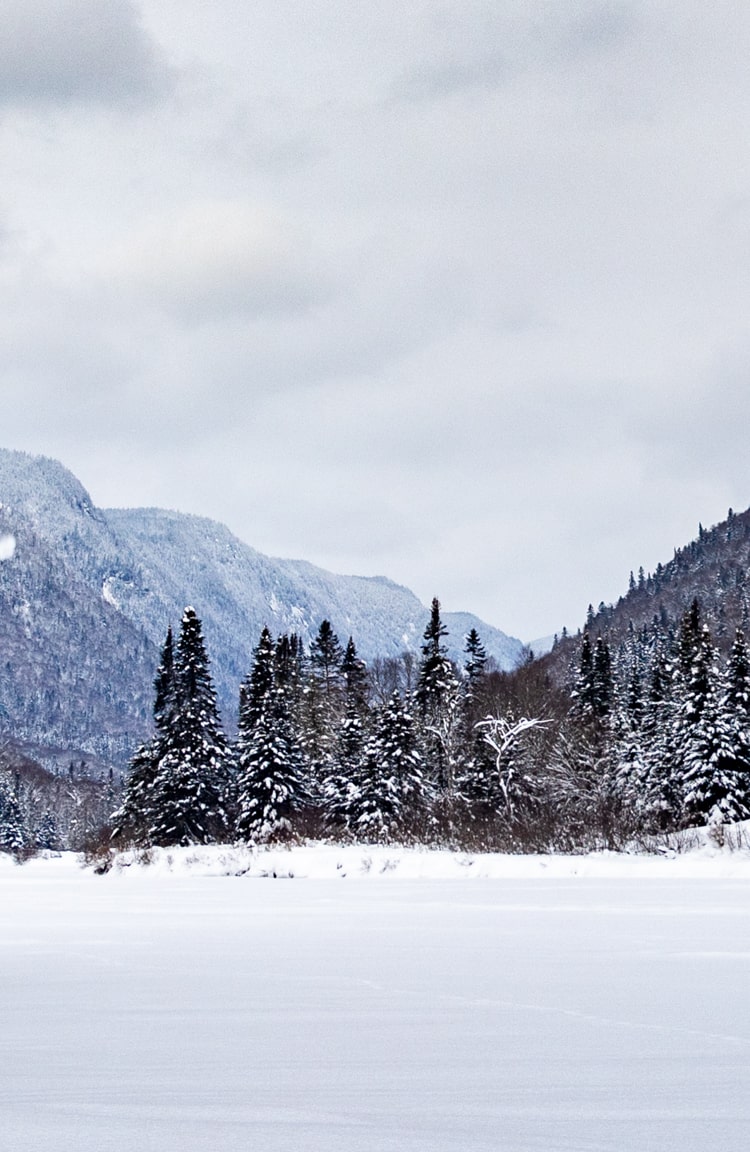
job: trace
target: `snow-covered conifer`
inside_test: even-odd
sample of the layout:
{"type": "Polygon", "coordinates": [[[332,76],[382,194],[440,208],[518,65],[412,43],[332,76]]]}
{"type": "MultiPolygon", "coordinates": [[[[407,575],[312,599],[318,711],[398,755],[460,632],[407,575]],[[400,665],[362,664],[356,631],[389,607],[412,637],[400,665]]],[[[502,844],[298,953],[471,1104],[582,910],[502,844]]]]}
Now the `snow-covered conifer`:
{"type": "Polygon", "coordinates": [[[15,853],[22,851],[29,844],[29,836],[20,806],[17,787],[11,776],[7,773],[0,771],[0,851],[15,853]]]}
{"type": "Polygon", "coordinates": [[[425,779],[422,761],[418,748],[414,722],[398,691],[394,692],[381,711],[374,733],[366,743],[353,784],[348,790],[342,812],[347,828],[356,839],[368,842],[386,842],[401,836],[423,816],[429,798],[429,787],[425,779]]]}
{"type": "Polygon", "coordinates": [[[155,734],[150,741],[139,747],[131,760],[120,806],[111,816],[113,840],[118,841],[132,840],[143,843],[150,843],[154,824],[154,785],[161,762],[169,751],[175,725],[177,701],[176,695],[173,632],[169,625],[154,682],[155,696],[153,710],[155,734]]]}
{"type": "Polygon", "coordinates": [[[430,620],[424,633],[416,697],[419,707],[424,737],[424,748],[428,769],[432,774],[437,790],[450,798],[455,790],[456,771],[463,742],[461,738],[461,714],[458,682],[444,642],[447,630],[440,617],[440,604],[437,598],[432,599],[430,620]]]}
{"type": "Polygon", "coordinates": [[[337,728],[330,769],[323,785],[323,804],[326,821],[334,827],[347,827],[351,792],[356,785],[370,728],[370,716],[367,698],[368,690],[368,678],[366,665],[358,658],[354,641],[350,636],[341,666],[344,685],[344,711],[337,728]]]}
{"type": "Polygon", "coordinates": [[[475,699],[479,691],[480,686],[485,676],[487,661],[487,654],[476,629],[472,628],[466,636],[464,669],[466,681],[466,694],[469,699],[475,699]]]}
{"type": "Polygon", "coordinates": [[[237,773],[237,813],[236,834],[242,840],[255,843],[286,837],[292,831],[292,818],[302,807],[305,799],[300,760],[291,731],[286,693],[282,686],[277,685],[275,674],[276,651],[268,629],[264,627],[256,650],[253,668],[242,697],[236,751],[237,773]]]}
{"type": "Polygon", "coordinates": [[[150,837],[152,843],[162,845],[204,843],[215,840],[226,833],[225,803],[229,777],[226,741],[222,731],[200,622],[193,608],[189,607],[184,611],[174,664],[173,692],[170,707],[170,724],[162,746],[151,792],[152,802],[150,837]]]}
{"type": "Polygon", "coordinates": [[[684,745],[684,772],[683,783],[685,818],[711,824],[737,821],[750,815],[747,790],[748,755],[747,712],[742,719],[737,710],[747,707],[742,703],[747,694],[747,652],[742,635],[738,633],[735,639],[726,676],[720,676],[716,668],[712,666],[709,689],[699,708],[694,708],[695,716],[684,745]]]}

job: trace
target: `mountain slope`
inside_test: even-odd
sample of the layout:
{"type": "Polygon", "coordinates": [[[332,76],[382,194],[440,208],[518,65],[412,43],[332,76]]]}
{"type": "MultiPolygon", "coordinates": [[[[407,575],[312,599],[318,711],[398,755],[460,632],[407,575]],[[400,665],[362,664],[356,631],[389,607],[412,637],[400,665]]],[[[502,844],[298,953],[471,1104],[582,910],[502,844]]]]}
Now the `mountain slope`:
{"type": "MultiPolygon", "coordinates": [[[[185,603],[192,603],[203,621],[222,711],[232,721],[239,682],[250,667],[253,648],[264,623],[275,633],[293,629],[308,640],[326,617],[344,641],[351,633],[363,658],[393,655],[418,646],[430,611],[408,590],[384,578],[336,576],[303,561],[270,559],[241,542],[222,525],[199,517],[152,509],[99,511],[77,479],[56,461],[0,450],[0,536],[11,535],[16,543],[14,555],[0,564],[0,730],[29,742],[75,748],[122,761],[148,729],[152,677],[168,622],[178,623],[185,603]]],[[[475,626],[501,668],[513,668],[522,653],[522,644],[468,614],[445,615],[455,656],[459,658],[465,632],[475,626]]]]}
{"type": "MultiPolygon", "coordinates": [[[[698,537],[682,548],[675,550],[673,558],[666,564],[658,564],[653,573],[640,572],[637,578],[631,575],[629,590],[613,605],[600,604],[598,610],[590,610],[585,626],[592,635],[606,636],[613,647],[624,640],[632,627],[637,631],[657,618],[663,627],[676,629],[682,616],[696,597],[699,601],[703,620],[707,624],[718,647],[725,652],[730,648],[736,627],[750,630],[750,509],[736,515],[731,509],[726,520],[709,529],[699,528],[698,537]]],[[[579,641],[569,638],[562,640],[544,660],[558,676],[563,674],[575,660],[579,641]]]]}

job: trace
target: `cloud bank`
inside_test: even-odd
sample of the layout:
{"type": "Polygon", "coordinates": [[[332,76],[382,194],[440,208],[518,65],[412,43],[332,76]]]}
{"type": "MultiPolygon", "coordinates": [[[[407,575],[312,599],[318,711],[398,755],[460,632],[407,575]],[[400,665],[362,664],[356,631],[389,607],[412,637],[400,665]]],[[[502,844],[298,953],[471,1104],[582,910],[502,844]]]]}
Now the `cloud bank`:
{"type": "Polygon", "coordinates": [[[705,524],[750,501],[750,469],[742,435],[749,419],[750,188],[742,162],[748,133],[750,14],[695,2],[549,3],[419,0],[362,7],[324,0],[207,5],[194,0],[148,0],[138,7],[116,0],[6,5],[0,51],[0,140],[7,169],[0,196],[0,368],[4,445],[57,455],[77,472],[99,504],[162,504],[214,516],[266,553],[302,556],[336,570],[385,574],[528,639],[582,622],[588,602],[617,598],[632,567],[654,567],[705,524]]]}

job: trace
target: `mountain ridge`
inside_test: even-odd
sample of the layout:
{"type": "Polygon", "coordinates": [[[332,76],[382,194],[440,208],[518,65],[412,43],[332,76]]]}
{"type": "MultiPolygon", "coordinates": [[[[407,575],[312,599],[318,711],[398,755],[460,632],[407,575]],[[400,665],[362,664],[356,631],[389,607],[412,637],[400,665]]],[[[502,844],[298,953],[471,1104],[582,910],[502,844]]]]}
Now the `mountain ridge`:
{"type": "MultiPolygon", "coordinates": [[[[231,727],[239,683],[250,668],[253,649],[264,624],[274,632],[297,631],[307,641],[327,617],[344,642],[351,633],[363,658],[397,656],[406,648],[417,649],[430,612],[409,589],[386,577],[338,576],[305,561],[267,557],[239,539],[224,524],[188,513],[159,509],[98,509],[79,479],[57,460],[0,449],[0,533],[16,540],[13,556],[0,563],[0,712],[0,731],[34,743],[54,743],[122,763],[149,729],[152,678],[167,625],[178,623],[185,603],[193,604],[203,623],[221,708],[231,727]]],[[[467,613],[444,613],[453,657],[460,658],[464,632],[475,626],[500,669],[511,670],[524,652],[522,643],[467,613]]]]}
{"type": "Polygon", "coordinates": [[[611,645],[624,644],[631,632],[650,628],[656,619],[662,628],[676,633],[682,616],[688,611],[694,598],[698,600],[702,618],[720,652],[727,654],[737,628],[750,636],[750,508],[737,514],[730,508],[725,519],[707,529],[699,525],[697,536],[684,546],[675,549],[670,560],[647,573],[641,568],[636,575],[631,571],[628,590],[612,604],[600,603],[596,611],[591,605],[578,636],[563,634],[556,637],[552,650],[539,658],[557,680],[574,676],[581,632],[587,631],[593,639],[601,635],[611,645]]]}

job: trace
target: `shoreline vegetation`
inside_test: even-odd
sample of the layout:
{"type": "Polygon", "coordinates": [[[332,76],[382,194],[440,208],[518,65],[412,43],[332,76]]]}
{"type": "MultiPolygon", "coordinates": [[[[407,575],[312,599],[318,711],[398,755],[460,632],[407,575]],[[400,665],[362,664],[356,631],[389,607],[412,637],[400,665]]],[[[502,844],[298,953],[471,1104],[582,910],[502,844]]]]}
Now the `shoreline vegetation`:
{"type": "Polygon", "coordinates": [[[742,822],[750,817],[750,657],[740,628],[723,665],[695,599],[677,626],[661,618],[612,647],[606,636],[583,633],[565,686],[555,682],[545,661],[529,660],[511,675],[494,672],[475,629],[466,636],[463,666],[448,659],[439,601],[434,599],[419,658],[409,654],[368,667],[359,658],[352,637],[344,647],[325,619],[308,647],[293,633],[274,638],[264,627],[239,694],[239,725],[233,740],[222,730],[200,619],[186,607],[177,636],[168,630],[154,684],[153,737],[136,751],[121,790],[111,775],[85,809],[73,772],[57,792],[68,804],[66,828],[32,788],[0,771],[0,847],[21,859],[41,850],[79,849],[106,868],[116,853],[215,844],[290,846],[310,843],[420,847],[456,853],[571,856],[600,851],[677,853],[696,828],[704,827],[717,847],[743,842],[742,822]]]}

